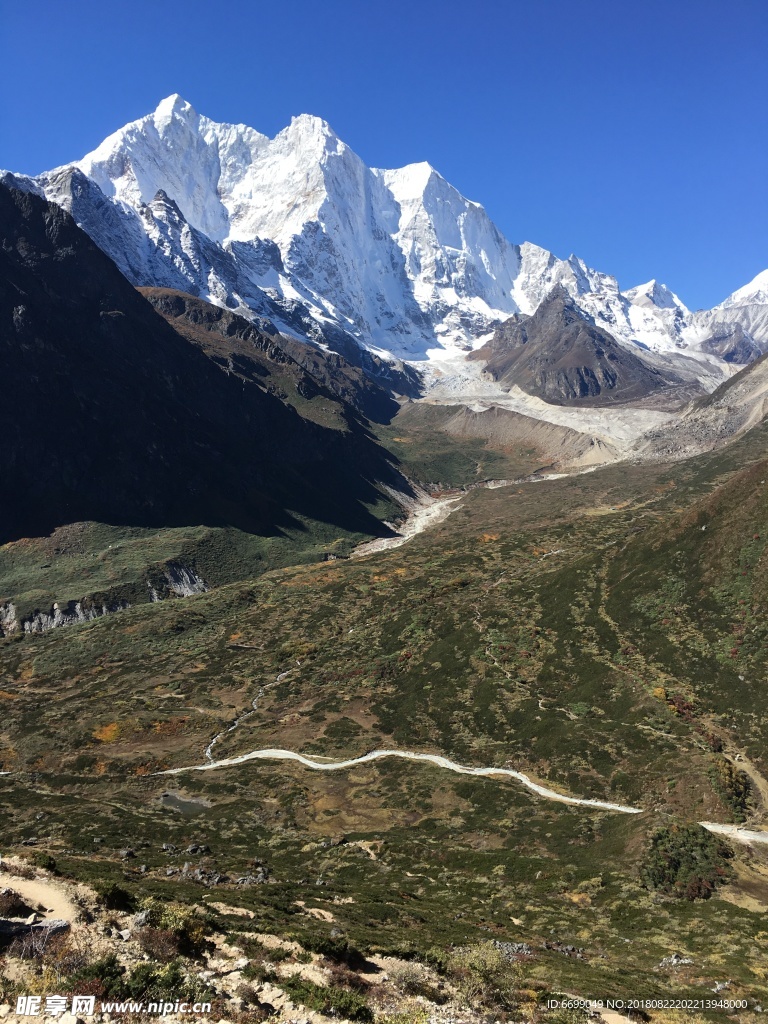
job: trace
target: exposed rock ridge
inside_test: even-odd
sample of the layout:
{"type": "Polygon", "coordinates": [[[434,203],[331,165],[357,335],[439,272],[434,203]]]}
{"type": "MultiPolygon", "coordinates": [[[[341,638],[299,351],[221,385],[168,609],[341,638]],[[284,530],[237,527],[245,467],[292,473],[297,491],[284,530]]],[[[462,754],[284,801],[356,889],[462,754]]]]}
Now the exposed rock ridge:
{"type": "Polygon", "coordinates": [[[597,325],[586,315],[563,287],[557,286],[541,304],[532,316],[516,315],[499,326],[488,345],[472,354],[474,358],[487,358],[486,372],[507,387],[516,385],[528,393],[554,404],[569,405],[587,401],[591,405],[632,401],[652,393],[671,383],[679,383],[679,378],[649,365],[623,347],[606,331],[597,325]]]}

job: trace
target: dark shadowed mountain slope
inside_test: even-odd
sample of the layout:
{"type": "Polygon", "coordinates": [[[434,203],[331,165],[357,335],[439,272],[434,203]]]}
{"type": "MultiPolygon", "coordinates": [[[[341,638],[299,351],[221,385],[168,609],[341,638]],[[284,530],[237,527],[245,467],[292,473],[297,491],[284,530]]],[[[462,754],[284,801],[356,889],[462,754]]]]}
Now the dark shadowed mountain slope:
{"type": "Polygon", "coordinates": [[[343,356],[262,328],[237,314],[185,293],[165,288],[140,288],[141,292],[162,316],[183,336],[202,347],[216,362],[247,380],[259,380],[270,392],[295,405],[303,415],[315,418],[321,414],[311,406],[314,398],[337,405],[340,416],[352,409],[377,422],[388,422],[400,407],[387,391],[365,374],[361,368],[346,361],[343,356]]]}
{"type": "Polygon", "coordinates": [[[1,186],[0,191],[0,357],[0,434],[3,440],[0,485],[0,541],[46,532],[59,524],[90,519],[136,525],[230,524],[266,534],[295,521],[292,513],[368,533],[387,532],[365,507],[380,500],[379,481],[403,484],[389,457],[352,414],[344,431],[325,428],[306,419],[255,380],[226,372],[214,359],[173,330],[62,209],[35,196],[1,186]]]}
{"type": "Polygon", "coordinates": [[[599,405],[632,401],[658,391],[671,380],[616,342],[613,337],[590,321],[562,287],[556,287],[531,316],[514,315],[497,328],[491,341],[473,354],[473,358],[488,359],[486,370],[495,380],[509,386],[516,385],[529,394],[559,405],[599,405]]]}

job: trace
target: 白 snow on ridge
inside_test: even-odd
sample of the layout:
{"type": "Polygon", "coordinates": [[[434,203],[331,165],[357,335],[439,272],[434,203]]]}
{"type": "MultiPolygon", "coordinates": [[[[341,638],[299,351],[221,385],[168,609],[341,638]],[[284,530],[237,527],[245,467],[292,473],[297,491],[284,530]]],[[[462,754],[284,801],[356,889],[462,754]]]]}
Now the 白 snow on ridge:
{"type": "Polygon", "coordinates": [[[708,387],[729,372],[723,361],[746,362],[768,344],[768,289],[762,275],[710,312],[692,314],[670,290],[654,281],[622,293],[615,278],[591,269],[575,255],[563,260],[532,243],[512,244],[497,229],[481,205],[466,199],[426,162],[391,170],[369,169],[321,118],[304,114],[271,139],[244,125],[219,124],[199,114],[179,95],[172,95],[148,115],[118,130],[83,159],[28,180],[17,177],[13,183],[38,192],[65,207],[134,284],[181,289],[254,318],[263,317],[284,333],[327,346],[365,363],[366,353],[415,362],[460,357],[512,314],[532,314],[556,286],[564,289],[590,321],[644,359],[668,364],[708,387]]]}
{"type": "Polygon", "coordinates": [[[682,333],[686,342],[705,351],[714,353],[726,361],[735,364],[746,364],[768,349],[768,270],[764,270],[749,283],[738,289],[711,310],[693,313],[688,328],[682,333]]]}

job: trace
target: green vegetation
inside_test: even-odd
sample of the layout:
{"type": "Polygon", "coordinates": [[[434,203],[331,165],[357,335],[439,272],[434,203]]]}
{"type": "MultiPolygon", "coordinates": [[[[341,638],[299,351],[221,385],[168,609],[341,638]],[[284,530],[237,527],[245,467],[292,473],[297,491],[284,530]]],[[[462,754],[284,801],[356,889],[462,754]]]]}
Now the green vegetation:
{"type": "Polygon", "coordinates": [[[511,444],[480,437],[462,436],[449,432],[450,421],[455,417],[458,407],[407,404],[389,425],[374,424],[375,434],[398,459],[404,472],[423,486],[447,488],[462,487],[488,479],[513,479],[530,474],[547,461],[540,450],[525,443],[511,444]]]}
{"type": "Polygon", "coordinates": [[[466,1001],[471,1005],[493,1009],[513,1010],[519,1006],[519,991],[522,974],[522,966],[508,957],[491,940],[476,945],[452,950],[447,958],[446,971],[466,1001]]]}
{"type": "MultiPolygon", "coordinates": [[[[61,606],[86,599],[96,607],[147,604],[150,600],[150,582],[162,596],[167,586],[163,573],[168,564],[182,565],[195,571],[212,587],[219,587],[238,580],[251,578],[271,569],[320,561],[328,554],[347,556],[356,543],[369,538],[298,517],[296,528],[271,536],[256,536],[234,528],[200,527],[156,529],[110,526],[99,523],[79,523],[57,529],[51,536],[0,545],[0,604],[13,602],[19,622],[38,611],[49,613],[55,601],[61,606]]],[[[373,511],[385,517],[394,515],[394,506],[381,505],[373,511]]]]}
{"type": "MultiPolygon", "coordinates": [[[[212,926],[289,936],[331,958],[330,944],[413,959],[492,941],[527,942],[535,952],[519,982],[519,993],[558,990],[589,995],[700,995],[730,977],[733,993],[766,1000],[764,912],[768,904],[768,851],[735,848],[727,886],[715,886],[708,900],[666,899],[644,881],[652,838],[675,822],[729,821],[765,812],[759,786],[746,787],[738,757],[755,780],[768,773],[766,582],[760,538],[767,537],[765,433],[761,428],[724,452],[684,464],[611,467],[582,476],[466,494],[450,519],[401,548],[364,559],[276,567],[233,581],[185,600],[141,604],[93,623],[0,642],[0,762],[0,808],[8,852],[33,837],[66,876],[119,887],[135,897],[192,906],[214,892],[217,905],[248,909],[253,919],[211,911],[212,926]],[[216,771],[157,777],[161,769],[202,763],[205,746],[262,692],[255,711],[215,744],[218,759],[265,747],[284,747],[336,758],[390,745],[441,753],[467,765],[510,765],[569,793],[643,806],[643,815],[608,814],[542,801],[510,780],[452,775],[433,766],[384,759],[352,771],[318,773],[287,762],[255,761],[216,771]],[[697,972],[672,975],[657,966],[676,949],[692,956],[697,972]],[[269,867],[269,884],[235,884],[255,873],[254,860],[269,867]],[[209,847],[208,853],[186,854],[190,844],[209,847]]],[[[162,964],[176,960],[172,927],[158,919],[143,940],[162,964]]]]}
{"type": "Polygon", "coordinates": [[[146,926],[142,933],[143,944],[147,950],[161,948],[174,954],[199,959],[204,952],[213,948],[207,937],[211,929],[210,921],[188,906],[175,902],[162,902],[155,897],[149,897],[142,901],[141,908],[146,918],[146,926]]]}
{"type": "Polygon", "coordinates": [[[104,907],[111,910],[117,910],[123,912],[130,912],[136,909],[137,902],[133,894],[120,885],[114,882],[106,882],[96,886],[96,890],[104,907]]]}
{"type": "Polygon", "coordinates": [[[714,758],[713,777],[715,787],[731,810],[735,821],[745,821],[747,807],[751,791],[751,786],[749,778],[745,772],[735,768],[725,757],[719,756],[714,758]]]}
{"type": "Polygon", "coordinates": [[[163,966],[147,963],[136,966],[131,972],[118,963],[117,956],[113,953],[100,960],[94,961],[68,977],[64,984],[64,991],[80,994],[85,993],[115,1000],[132,1000],[146,1002],[184,1001],[195,1002],[210,999],[210,993],[204,984],[189,975],[182,961],[175,960],[163,966]]]}
{"type": "Polygon", "coordinates": [[[668,895],[689,900],[709,899],[718,885],[724,884],[733,875],[730,863],[734,855],[732,847],[697,825],[674,825],[660,830],[654,835],[642,871],[642,877],[645,884],[668,895]]]}
{"type": "Polygon", "coordinates": [[[281,978],[281,985],[290,995],[292,1000],[303,1005],[308,1009],[321,1012],[333,1017],[344,1018],[352,1021],[369,1022],[374,1021],[374,1016],[364,996],[357,992],[334,986],[321,986],[305,979],[281,978]]]}

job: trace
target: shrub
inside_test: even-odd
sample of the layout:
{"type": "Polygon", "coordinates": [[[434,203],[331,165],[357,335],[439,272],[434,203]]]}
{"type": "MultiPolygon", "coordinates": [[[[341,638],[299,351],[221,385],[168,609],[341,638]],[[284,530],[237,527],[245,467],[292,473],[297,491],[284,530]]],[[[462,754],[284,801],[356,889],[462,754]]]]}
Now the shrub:
{"type": "Polygon", "coordinates": [[[198,959],[212,946],[207,937],[211,923],[204,917],[198,916],[195,909],[175,902],[163,903],[151,897],[141,902],[142,909],[147,913],[148,925],[144,932],[148,931],[147,942],[156,944],[158,949],[164,950],[171,956],[162,956],[157,958],[168,959],[179,954],[198,959]]]}
{"type": "Polygon", "coordinates": [[[292,1000],[301,1004],[311,1010],[315,1010],[328,1015],[353,1021],[370,1022],[374,1021],[374,1016],[366,1000],[361,994],[333,986],[325,987],[306,980],[295,978],[280,979],[280,985],[290,995],[292,1000]]]}
{"type": "Polygon", "coordinates": [[[130,974],[118,963],[117,956],[113,953],[75,972],[66,980],[66,991],[119,999],[130,999],[145,1001],[174,1001],[179,1000],[193,1002],[211,998],[212,993],[202,982],[188,977],[183,965],[178,959],[160,967],[156,964],[146,963],[139,964],[130,974]]]}
{"type": "Polygon", "coordinates": [[[731,846],[697,824],[674,825],[660,829],[653,837],[641,873],[643,884],[671,896],[692,900],[709,898],[719,884],[727,882],[732,872],[729,862],[733,855],[731,846]]]}
{"type": "Polygon", "coordinates": [[[458,948],[449,952],[447,958],[447,971],[453,982],[468,1002],[494,1009],[516,1009],[518,1002],[517,992],[521,975],[521,966],[515,962],[510,962],[503,952],[490,940],[473,946],[458,948]]]}
{"type": "Polygon", "coordinates": [[[366,962],[365,956],[343,937],[308,936],[297,940],[307,949],[337,963],[344,963],[353,968],[361,968],[366,962]]]}
{"type": "Polygon", "coordinates": [[[50,855],[41,851],[35,851],[31,857],[31,862],[37,867],[52,872],[56,872],[56,860],[50,855]]]}
{"type": "Polygon", "coordinates": [[[122,887],[115,883],[103,883],[95,888],[101,902],[106,909],[124,912],[130,912],[136,909],[136,899],[131,893],[122,887]]]}
{"type": "Polygon", "coordinates": [[[173,960],[179,953],[179,943],[175,934],[171,930],[149,927],[140,930],[136,937],[143,951],[150,955],[153,959],[165,962],[173,960]]]}
{"type": "Polygon", "coordinates": [[[715,787],[731,810],[736,820],[740,822],[744,820],[751,789],[750,779],[743,770],[737,769],[723,756],[716,756],[713,772],[713,779],[715,787]]]}
{"type": "Polygon", "coordinates": [[[71,974],[67,983],[68,990],[79,994],[95,995],[99,997],[114,996],[118,999],[124,995],[124,979],[125,969],[119,964],[116,954],[111,953],[106,956],[83,967],[71,974]]]}
{"type": "Polygon", "coordinates": [[[2,871],[6,874],[24,879],[30,879],[34,878],[35,874],[34,870],[27,864],[15,864],[6,860],[2,860],[2,871]]]}
{"type": "Polygon", "coordinates": [[[421,996],[435,1003],[443,1003],[447,1001],[446,995],[439,990],[426,975],[424,969],[415,963],[407,962],[389,969],[389,976],[396,988],[403,994],[407,996],[421,996]]]}
{"type": "Polygon", "coordinates": [[[359,992],[366,992],[370,987],[367,981],[343,965],[334,965],[329,972],[329,982],[332,987],[340,987],[359,992]]]}
{"type": "Polygon", "coordinates": [[[275,980],[277,976],[273,967],[263,962],[252,961],[242,969],[242,976],[247,979],[262,982],[275,980]]]}
{"type": "Polygon", "coordinates": [[[414,1006],[403,1010],[399,1010],[393,1013],[388,1013],[376,1018],[378,1024],[429,1024],[429,1013],[426,1007],[420,1006],[414,1006]]]}

